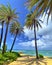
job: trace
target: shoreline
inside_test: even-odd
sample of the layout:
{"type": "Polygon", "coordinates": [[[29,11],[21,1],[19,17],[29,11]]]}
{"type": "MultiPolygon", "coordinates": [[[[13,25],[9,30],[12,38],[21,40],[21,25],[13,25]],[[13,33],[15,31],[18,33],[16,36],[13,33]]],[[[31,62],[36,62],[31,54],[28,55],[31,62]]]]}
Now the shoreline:
{"type": "MultiPolygon", "coordinates": [[[[21,51],[22,52],[17,52],[21,55],[32,56],[36,57],[35,56],[35,55],[26,54],[21,51]]],[[[51,57],[52,59],[52,56],[46,56],[40,53],[42,55],[45,57],[49,57],[47,58],[51,57]]]]}
{"type": "MultiPolygon", "coordinates": [[[[50,50],[38,50],[38,53],[43,55],[44,56],[52,57],[52,51],[50,50]]],[[[15,52],[21,52],[28,55],[35,56],[36,55],[35,50],[18,50],[15,52]]],[[[15,51],[14,49],[13,51],[15,51]]]]}
{"type": "Polygon", "coordinates": [[[7,65],[52,65],[52,57],[43,56],[45,57],[43,58],[37,59],[35,58],[37,57],[28,55],[21,53],[20,54],[22,57],[16,59],[16,61],[12,62],[9,64],[7,65]]]}

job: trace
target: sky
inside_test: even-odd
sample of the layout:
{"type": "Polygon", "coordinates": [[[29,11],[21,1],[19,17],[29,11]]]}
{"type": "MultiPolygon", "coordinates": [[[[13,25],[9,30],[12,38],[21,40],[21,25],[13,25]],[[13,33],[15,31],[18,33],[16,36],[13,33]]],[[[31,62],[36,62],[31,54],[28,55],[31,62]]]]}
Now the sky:
{"type": "MultiPolygon", "coordinates": [[[[24,26],[25,22],[26,16],[29,12],[29,10],[25,7],[24,3],[25,5],[25,0],[20,1],[22,0],[1,0],[0,3],[1,4],[7,5],[7,3],[10,3],[12,9],[16,8],[16,11],[20,13],[18,14],[19,16],[19,21],[23,27],[24,29],[24,33],[20,35],[17,36],[15,44],[13,49],[23,49],[34,50],[35,49],[34,38],[34,34],[33,29],[31,30],[28,29],[24,26]]],[[[39,50],[52,50],[52,26],[51,28],[52,24],[51,21],[51,17],[49,17],[49,21],[48,26],[46,23],[47,19],[46,21],[47,15],[44,19],[44,14],[43,17],[38,17],[43,21],[44,21],[43,25],[41,22],[42,28],[43,29],[39,28],[39,30],[37,32],[37,45],[39,50]]],[[[15,36],[13,36],[8,32],[6,43],[7,44],[7,48],[10,49],[15,36]]],[[[4,24],[4,33],[6,28],[6,27],[4,24]]],[[[1,26],[0,24],[0,28],[1,30],[1,26]]],[[[2,41],[2,43],[3,43],[3,42],[2,41]]]]}

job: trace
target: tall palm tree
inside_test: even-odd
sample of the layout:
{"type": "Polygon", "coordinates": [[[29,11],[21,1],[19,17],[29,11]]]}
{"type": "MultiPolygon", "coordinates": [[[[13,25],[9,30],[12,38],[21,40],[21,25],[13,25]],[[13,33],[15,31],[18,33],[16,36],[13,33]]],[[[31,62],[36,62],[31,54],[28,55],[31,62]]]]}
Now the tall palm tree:
{"type": "Polygon", "coordinates": [[[22,31],[23,33],[23,27],[22,29],[19,23],[20,22],[15,22],[11,24],[13,25],[10,26],[10,33],[15,35],[12,45],[10,51],[11,52],[14,46],[18,33],[19,35],[22,31]]]}
{"type": "Polygon", "coordinates": [[[27,0],[27,4],[26,2],[28,8],[30,9],[34,7],[35,7],[34,12],[33,14],[38,16],[38,15],[42,14],[43,15],[45,11],[45,14],[48,14],[47,21],[48,21],[50,14],[51,16],[51,20],[52,18],[52,0],[27,0]],[[49,11],[49,12],[48,13],[48,11],[49,11]]]}
{"type": "Polygon", "coordinates": [[[1,21],[2,29],[1,27],[1,32],[0,43],[0,48],[1,46],[3,35],[3,29],[4,25],[4,21],[5,20],[1,21]]]}
{"type": "Polygon", "coordinates": [[[19,18],[17,16],[17,12],[16,14],[15,9],[12,10],[10,5],[8,4],[7,6],[1,5],[0,10],[0,16],[2,16],[6,23],[6,30],[3,43],[3,49],[2,53],[4,54],[5,51],[4,51],[6,40],[8,31],[9,23],[12,22],[17,18],[19,18]]]}
{"type": "MultiPolygon", "coordinates": [[[[35,45],[36,57],[38,60],[38,52],[37,45],[36,32],[36,26],[38,30],[39,25],[41,28],[42,26],[40,24],[38,19],[37,18],[33,18],[33,20],[31,17],[32,13],[31,13],[27,15],[27,17],[26,21],[25,26],[30,29],[34,28],[34,33],[35,41],[35,45]]],[[[40,21],[42,22],[41,19],[40,21]]]]}

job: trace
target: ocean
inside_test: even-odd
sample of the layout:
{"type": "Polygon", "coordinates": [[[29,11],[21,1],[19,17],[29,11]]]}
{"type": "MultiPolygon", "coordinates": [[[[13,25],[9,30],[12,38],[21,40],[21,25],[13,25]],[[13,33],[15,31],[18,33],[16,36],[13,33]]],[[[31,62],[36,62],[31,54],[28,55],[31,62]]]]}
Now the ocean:
{"type": "MultiPolygon", "coordinates": [[[[43,55],[44,56],[52,57],[52,50],[38,50],[38,53],[43,55]]],[[[12,50],[18,52],[23,52],[25,54],[35,56],[36,55],[35,50],[12,50]]]]}

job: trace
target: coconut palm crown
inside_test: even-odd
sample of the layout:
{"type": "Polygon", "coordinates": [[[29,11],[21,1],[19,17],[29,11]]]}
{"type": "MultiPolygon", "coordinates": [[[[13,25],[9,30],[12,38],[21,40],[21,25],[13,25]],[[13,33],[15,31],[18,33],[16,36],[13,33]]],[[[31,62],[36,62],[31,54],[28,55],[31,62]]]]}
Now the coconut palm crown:
{"type": "Polygon", "coordinates": [[[21,30],[24,28],[21,28],[21,26],[19,22],[18,21],[16,22],[17,21],[13,22],[10,26],[10,33],[14,35],[15,35],[17,31],[17,34],[21,33],[19,32],[24,30],[21,30]]]}
{"type": "Polygon", "coordinates": [[[7,6],[3,5],[0,6],[0,19],[6,21],[6,24],[9,20],[10,23],[10,21],[14,21],[17,17],[16,9],[12,9],[10,5],[8,4],[7,6]]]}
{"type": "Polygon", "coordinates": [[[34,25],[33,19],[34,21],[35,19],[35,23],[38,30],[39,25],[42,29],[42,27],[39,21],[41,21],[43,24],[43,21],[37,18],[35,18],[33,17],[32,19],[32,13],[31,13],[27,15],[25,26],[28,28],[32,29],[34,25]]]}
{"type": "Polygon", "coordinates": [[[51,16],[51,20],[52,18],[52,0],[27,0],[27,6],[29,9],[33,9],[31,8],[35,7],[34,12],[33,14],[37,16],[39,16],[41,13],[43,15],[45,11],[45,15],[48,14],[47,20],[48,19],[49,19],[50,14],[51,16]]]}
{"type": "Polygon", "coordinates": [[[21,34],[22,31],[23,33],[23,28],[21,28],[21,27],[18,21],[13,23],[12,24],[10,27],[10,33],[13,35],[15,35],[12,45],[10,51],[11,52],[15,43],[17,36],[17,35],[21,34]]]}

